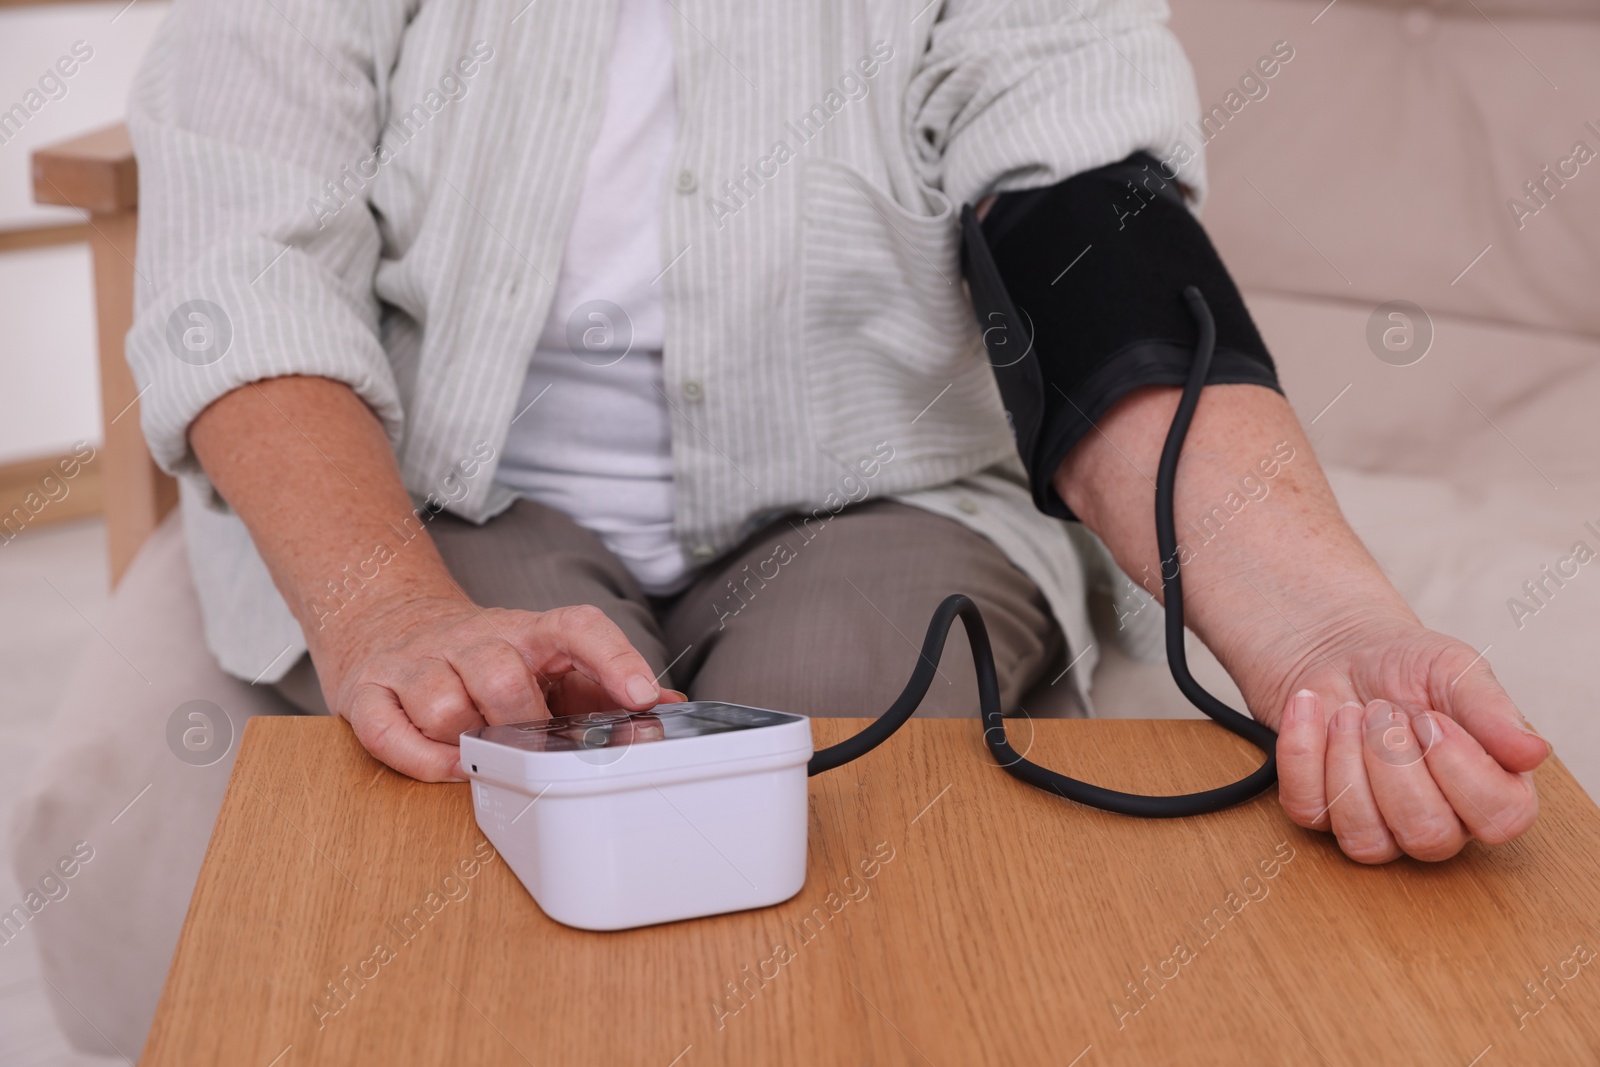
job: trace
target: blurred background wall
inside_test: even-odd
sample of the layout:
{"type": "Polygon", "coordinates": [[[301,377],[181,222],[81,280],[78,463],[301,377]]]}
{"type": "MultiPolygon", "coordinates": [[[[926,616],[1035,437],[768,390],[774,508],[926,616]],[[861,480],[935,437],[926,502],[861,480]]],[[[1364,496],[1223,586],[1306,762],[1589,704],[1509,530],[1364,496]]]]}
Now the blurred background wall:
{"type": "MultiPolygon", "coordinates": [[[[122,119],[130,81],[153,33],[169,7],[164,0],[137,0],[133,3],[65,2],[25,5],[0,0],[0,295],[0,476],[0,489],[37,483],[35,471],[69,452],[77,440],[98,444],[100,421],[93,292],[85,225],[79,212],[33,204],[29,157],[34,149],[122,119]],[[57,63],[65,56],[73,75],[60,78],[57,63]],[[15,107],[29,112],[24,122],[15,107]]],[[[79,515],[90,509],[97,486],[91,482],[81,486],[79,515]]]]}

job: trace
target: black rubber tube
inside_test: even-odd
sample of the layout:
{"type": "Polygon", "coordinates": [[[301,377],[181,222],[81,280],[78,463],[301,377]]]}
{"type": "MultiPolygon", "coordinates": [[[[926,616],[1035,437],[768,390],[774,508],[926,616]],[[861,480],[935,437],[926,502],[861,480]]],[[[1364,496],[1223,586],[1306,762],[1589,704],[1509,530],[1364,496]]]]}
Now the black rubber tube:
{"type": "Polygon", "coordinates": [[[942,601],[930,622],[914,673],[894,704],[869,726],[846,741],[814,753],[807,767],[812,776],[861,757],[892,735],[916,711],[934,678],[950,627],[959,616],[967,632],[977,674],[979,701],[985,744],[1000,766],[1018,779],[1072,801],[1120,814],[1153,818],[1179,817],[1218,811],[1258,796],[1276,781],[1275,733],[1259,722],[1227,706],[1203,688],[1190,673],[1185,656],[1181,568],[1178,557],[1174,515],[1174,490],[1178,460],[1209,370],[1215,346],[1215,323],[1200,291],[1191,285],[1183,294],[1201,330],[1194,362],[1164,445],[1156,480],[1155,517],[1164,591],[1166,651],[1171,674],[1185,697],[1213,720],[1263,750],[1266,761],[1247,777],[1217,788],[1189,794],[1157,796],[1124,793],[1077,780],[1031,762],[1015,751],[1007,738],[994,659],[981,611],[969,597],[957,593],[942,601]]]}

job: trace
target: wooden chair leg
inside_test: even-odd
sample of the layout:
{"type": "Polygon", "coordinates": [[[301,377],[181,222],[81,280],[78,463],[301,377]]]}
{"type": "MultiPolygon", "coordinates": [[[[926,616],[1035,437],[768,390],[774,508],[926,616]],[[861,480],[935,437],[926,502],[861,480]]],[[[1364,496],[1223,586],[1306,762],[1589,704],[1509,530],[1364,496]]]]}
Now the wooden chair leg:
{"type": "Polygon", "coordinates": [[[143,543],[177,501],[177,484],[155,466],[140,430],[137,391],[125,359],[124,339],[132,323],[137,219],[137,166],[126,128],[120,123],[33,153],[34,196],[37,202],[73,206],[88,213],[97,309],[102,410],[103,445],[100,460],[112,582],[115,586],[143,543]]]}
{"type": "Polygon", "coordinates": [[[135,249],[137,216],[132,211],[93,216],[91,244],[97,310],[103,430],[103,490],[112,582],[114,587],[146,539],[177,502],[177,482],[156,467],[139,426],[139,394],[125,358],[124,339],[132,323],[135,249]]]}

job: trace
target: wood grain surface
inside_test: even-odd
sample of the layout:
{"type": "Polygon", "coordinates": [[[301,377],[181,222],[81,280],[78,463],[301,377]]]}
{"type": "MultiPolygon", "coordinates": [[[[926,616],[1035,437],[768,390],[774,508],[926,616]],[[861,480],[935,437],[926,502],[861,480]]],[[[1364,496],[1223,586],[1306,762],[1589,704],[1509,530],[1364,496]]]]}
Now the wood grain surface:
{"type": "MultiPolygon", "coordinates": [[[[775,908],[618,933],[582,933],[548,921],[476,829],[467,785],[420,785],[371,760],[338,719],[258,718],[249,724],[142,1062],[147,1065],[635,1064],[664,1067],[716,1064],[1034,1064],[1425,1065],[1600,1064],[1600,812],[1556,760],[1537,772],[1544,815],[1524,839],[1497,849],[1472,846],[1454,862],[1361,867],[1342,858],[1328,838],[1290,825],[1270,794],[1228,812],[1181,821],[1140,821],[1081,808],[1018,784],[992,763],[973,720],[917,720],[870,756],[813,780],[808,880],[798,896],[775,908]]],[[[1013,726],[1016,747],[1062,772],[1140,792],[1188,791],[1240,775],[1254,763],[1254,751],[1209,722],[1058,720],[1013,726]]],[[[858,729],[859,720],[816,720],[819,747],[858,729]]]]}

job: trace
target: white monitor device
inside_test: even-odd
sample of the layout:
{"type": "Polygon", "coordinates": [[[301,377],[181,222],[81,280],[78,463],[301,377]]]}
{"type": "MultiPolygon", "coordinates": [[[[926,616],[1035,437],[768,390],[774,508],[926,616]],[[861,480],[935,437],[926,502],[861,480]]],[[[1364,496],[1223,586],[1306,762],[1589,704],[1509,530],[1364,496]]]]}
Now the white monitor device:
{"type": "Polygon", "coordinates": [[[567,925],[590,930],[615,930],[770,905],[791,898],[804,884],[807,828],[807,763],[813,752],[809,720],[803,716],[712,701],[660,705],[648,712],[617,711],[488,726],[461,735],[461,763],[471,779],[476,822],[547,915],[567,925]]]}

